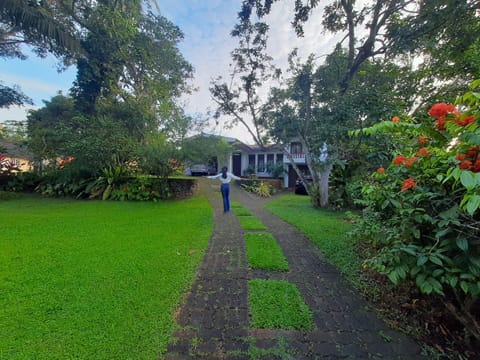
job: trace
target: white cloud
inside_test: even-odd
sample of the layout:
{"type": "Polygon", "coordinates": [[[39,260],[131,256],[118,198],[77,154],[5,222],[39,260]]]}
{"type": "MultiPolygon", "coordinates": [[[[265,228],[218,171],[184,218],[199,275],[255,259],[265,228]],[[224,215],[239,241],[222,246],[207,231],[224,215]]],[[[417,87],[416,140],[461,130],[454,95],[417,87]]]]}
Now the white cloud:
{"type": "Polygon", "coordinates": [[[23,106],[25,107],[12,106],[11,108],[7,109],[0,109],[0,123],[2,123],[8,120],[22,121],[26,120],[27,115],[29,110],[35,110],[39,108],[36,106],[23,106]]]}
{"type": "MultiPolygon", "coordinates": [[[[209,88],[211,80],[219,76],[229,79],[231,58],[230,53],[237,44],[237,40],[231,37],[230,33],[237,21],[237,14],[241,6],[241,0],[191,0],[185,1],[165,0],[160,2],[161,13],[181,28],[185,35],[185,39],[179,46],[184,56],[195,68],[195,77],[193,85],[199,90],[184,100],[188,103],[185,108],[187,113],[207,116],[207,112],[215,110],[215,105],[210,96],[209,88]]],[[[305,26],[305,38],[297,38],[291,26],[293,18],[293,2],[282,1],[274,3],[271,13],[266,19],[270,26],[268,51],[273,58],[276,66],[285,70],[287,66],[287,58],[292,48],[298,47],[300,56],[304,59],[312,52],[318,55],[325,55],[333,49],[332,36],[322,34],[320,9],[316,9],[305,26]]],[[[32,66],[38,68],[37,74],[27,75],[21,70],[7,72],[2,67],[1,80],[20,85],[25,93],[33,98],[38,106],[41,99],[49,99],[61,90],[66,92],[71,85],[74,78],[74,69],[62,74],[52,72],[53,61],[40,60],[32,58],[32,66]]],[[[215,128],[213,122],[209,130],[218,134],[235,137],[247,142],[252,141],[246,130],[241,125],[227,130],[223,125],[215,128]]],[[[25,119],[25,111],[20,108],[13,108],[0,110],[0,119],[25,119]]],[[[268,83],[263,93],[268,93],[268,83]]]]}
{"type": "Polygon", "coordinates": [[[57,85],[51,82],[42,81],[29,78],[14,74],[12,75],[8,74],[0,73],[0,78],[6,83],[10,85],[16,84],[20,84],[22,89],[26,94],[41,93],[51,93],[53,94],[58,91],[57,85]]]}

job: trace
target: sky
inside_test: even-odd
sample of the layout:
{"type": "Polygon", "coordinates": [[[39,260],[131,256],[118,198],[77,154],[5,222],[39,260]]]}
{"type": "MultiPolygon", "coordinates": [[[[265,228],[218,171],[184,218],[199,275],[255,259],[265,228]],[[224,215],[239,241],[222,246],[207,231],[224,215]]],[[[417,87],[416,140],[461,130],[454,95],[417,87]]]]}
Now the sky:
{"type": "MultiPolygon", "coordinates": [[[[208,90],[212,80],[220,76],[229,77],[230,54],[237,44],[236,40],[229,35],[237,20],[237,14],[241,6],[242,0],[159,0],[161,14],[180,27],[184,34],[184,40],[178,45],[185,59],[193,65],[195,71],[192,85],[198,90],[188,97],[182,99],[187,114],[206,119],[216,108],[208,90]]],[[[28,108],[36,109],[43,106],[43,100],[49,100],[59,92],[67,94],[76,76],[76,68],[72,67],[58,74],[56,59],[50,56],[44,59],[32,55],[26,60],[0,59],[0,80],[10,86],[16,83],[34,102],[34,107],[12,107],[8,109],[0,109],[0,122],[7,120],[25,120],[28,108]]],[[[299,54],[304,60],[311,52],[320,57],[331,52],[338,37],[322,33],[320,15],[321,9],[315,9],[310,21],[305,25],[305,37],[298,38],[291,27],[294,0],[283,0],[275,3],[271,13],[266,19],[270,27],[268,51],[275,65],[285,70],[289,53],[296,46],[299,50],[299,54]]],[[[237,138],[242,141],[250,144],[254,142],[242,126],[231,128],[224,127],[226,120],[221,118],[218,126],[214,126],[214,120],[204,131],[210,133],[237,138]]]]}

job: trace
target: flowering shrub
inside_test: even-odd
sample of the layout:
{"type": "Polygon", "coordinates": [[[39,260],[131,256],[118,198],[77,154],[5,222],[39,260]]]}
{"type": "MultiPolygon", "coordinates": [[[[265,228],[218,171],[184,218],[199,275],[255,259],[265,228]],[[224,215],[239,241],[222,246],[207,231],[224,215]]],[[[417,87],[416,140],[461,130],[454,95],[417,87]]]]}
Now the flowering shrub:
{"type": "MultiPolygon", "coordinates": [[[[480,323],[475,312],[480,291],[480,95],[472,91],[459,98],[456,105],[444,103],[434,104],[427,113],[432,117],[428,123],[416,123],[413,119],[401,120],[397,117],[364,130],[366,134],[387,134],[398,140],[397,146],[398,152],[390,163],[379,169],[370,177],[368,184],[363,187],[362,196],[357,202],[365,207],[363,216],[353,233],[369,241],[376,250],[375,256],[367,261],[366,265],[387,275],[394,284],[410,280],[425,294],[437,295],[452,314],[463,324],[470,335],[480,342],[480,323]]],[[[473,91],[480,87],[480,80],[472,84],[473,91]]]]}
{"type": "Polygon", "coordinates": [[[16,172],[21,171],[19,167],[18,166],[14,164],[14,162],[9,159],[6,155],[0,154],[0,174],[11,174],[12,172],[16,172]]]}
{"type": "Polygon", "coordinates": [[[123,200],[146,201],[157,201],[162,199],[161,194],[157,189],[156,178],[142,177],[135,177],[137,178],[132,178],[127,182],[120,185],[112,191],[110,198],[112,200],[123,200]]]}

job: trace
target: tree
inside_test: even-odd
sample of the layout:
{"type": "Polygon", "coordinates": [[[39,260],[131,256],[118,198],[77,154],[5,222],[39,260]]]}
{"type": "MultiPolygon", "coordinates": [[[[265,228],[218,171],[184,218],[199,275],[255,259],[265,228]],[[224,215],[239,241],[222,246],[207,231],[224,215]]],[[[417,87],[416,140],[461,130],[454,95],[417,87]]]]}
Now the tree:
{"type": "Polygon", "coordinates": [[[34,111],[31,111],[27,117],[28,146],[33,155],[36,162],[41,164],[45,159],[54,165],[57,157],[71,155],[66,153],[69,138],[74,130],[73,124],[76,114],[74,110],[74,106],[73,99],[62,95],[57,95],[49,101],[44,101],[44,107],[34,111]]]}
{"type": "MultiPolygon", "coordinates": [[[[399,67],[391,64],[366,62],[362,65],[362,75],[353,80],[345,94],[338,93],[338,76],[347,65],[349,57],[344,50],[339,48],[327,57],[324,64],[317,66],[313,54],[302,64],[292,52],[290,59],[290,77],[283,88],[273,88],[267,113],[269,133],[276,142],[287,146],[293,139],[302,143],[302,148],[305,153],[306,162],[313,179],[313,183],[304,182],[315,206],[326,207],[329,202],[329,178],[334,165],[344,164],[361,157],[358,143],[354,143],[348,136],[348,131],[354,128],[360,128],[381,120],[408,106],[408,100],[395,92],[401,75],[405,76],[409,72],[405,69],[401,72],[399,67]]],[[[303,174],[296,166],[290,153],[286,152],[298,175],[303,178],[303,174]]]]}
{"type": "MultiPolygon", "coordinates": [[[[354,0],[333,0],[323,7],[322,22],[325,31],[345,34],[341,44],[345,41],[348,54],[348,64],[340,79],[340,90],[345,93],[349,84],[365,61],[379,56],[388,57],[407,54],[426,55],[425,64],[436,64],[438,73],[449,74],[449,78],[460,75],[456,66],[445,66],[445,59],[449,60],[449,65],[467,65],[471,55],[464,56],[459,55],[469,51],[478,53],[478,37],[474,36],[480,25],[477,12],[480,2],[476,0],[432,0],[424,1],[402,0],[372,0],[359,4],[354,0]]],[[[298,36],[304,36],[303,24],[309,20],[313,9],[321,5],[319,0],[302,1],[298,0],[295,4],[292,24],[298,36]]],[[[260,19],[269,14],[274,3],[280,0],[244,0],[239,15],[241,21],[249,22],[254,10],[260,19]]],[[[479,68],[471,62],[462,72],[467,84],[469,76],[479,68]]]]}
{"type": "Polygon", "coordinates": [[[0,81],[0,108],[7,108],[14,105],[33,104],[32,100],[21,91],[17,86],[10,87],[3,85],[0,81]]]}
{"type": "MultiPolygon", "coordinates": [[[[460,86],[465,86],[477,68],[473,60],[472,54],[478,54],[478,39],[471,35],[471,31],[480,25],[476,10],[479,1],[460,1],[437,0],[422,2],[394,0],[362,2],[361,8],[352,0],[332,1],[323,8],[322,23],[325,31],[346,34],[329,58],[341,60],[338,67],[333,63],[320,69],[317,74],[318,82],[313,88],[313,82],[302,83],[306,87],[301,91],[303,98],[281,116],[276,112],[277,119],[288,113],[295,119],[313,117],[314,109],[308,110],[313,103],[314,96],[309,92],[314,91],[318,92],[319,110],[315,116],[322,118],[320,131],[314,122],[309,121],[309,133],[325,136],[316,140],[314,146],[311,140],[303,144],[307,147],[312,146],[313,156],[317,158],[326,144],[331,161],[336,157],[343,159],[338,151],[341,147],[328,143],[327,139],[332,139],[336,142],[344,137],[332,137],[328,133],[330,129],[337,129],[334,133],[346,135],[346,129],[339,130],[351,121],[354,116],[359,116],[355,121],[362,122],[367,115],[376,115],[378,120],[378,111],[382,107],[377,103],[377,109],[366,110],[370,106],[362,88],[350,91],[359,77],[359,73],[365,71],[364,66],[370,67],[369,63],[384,64],[405,63],[407,69],[412,67],[412,61],[408,56],[413,54],[430,55],[435,53],[434,47],[439,43],[444,44],[449,55],[441,57],[444,64],[451,59],[460,64],[472,63],[471,71],[465,72],[459,71],[441,72],[441,62],[435,62],[436,70],[446,75],[442,80],[455,79],[460,86]],[[459,41],[453,25],[459,21],[459,13],[465,21],[460,28],[461,40],[459,41]],[[341,59],[334,55],[344,46],[346,50],[341,59]],[[462,58],[457,55],[460,49],[470,51],[462,58]],[[421,47],[413,48],[408,46],[413,40],[421,47]],[[462,12],[453,11],[458,4],[462,12]],[[445,17],[438,17],[436,11],[440,11],[445,17]],[[300,107],[296,110],[292,109],[296,106],[300,107]]],[[[421,104],[442,93],[442,87],[433,86],[436,79],[424,68],[420,68],[416,79],[408,70],[408,78],[411,82],[406,88],[411,90],[414,83],[422,89],[418,94],[412,91],[408,94],[398,86],[395,91],[404,99],[403,110],[409,111],[415,102],[421,104]]],[[[249,24],[254,10],[260,19],[269,13],[276,0],[270,1],[244,0],[239,15],[241,29],[243,24],[249,24]]],[[[313,8],[319,6],[320,2],[316,1],[296,1],[293,24],[298,36],[304,36],[303,24],[308,21],[313,8]]],[[[369,99],[391,99],[392,92],[382,93],[374,95],[369,99]]],[[[323,184],[323,199],[321,203],[325,206],[328,184],[323,184]]],[[[383,110],[384,116],[390,112],[383,110]]],[[[329,172],[322,174],[328,178],[329,172]]],[[[289,122],[285,117],[283,124],[289,122]]]]}
{"type": "Polygon", "coordinates": [[[183,160],[194,163],[207,164],[211,164],[212,160],[216,159],[218,165],[227,164],[228,158],[232,151],[232,146],[219,136],[203,134],[184,139],[181,145],[182,152],[181,152],[183,160]]]}
{"type": "Polygon", "coordinates": [[[273,78],[277,78],[280,74],[270,63],[271,57],[266,55],[267,35],[268,27],[263,23],[258,22],[253,24],[247,20],[235,26],[231,36],[239,37],[239,47],[234,50],[231,55],[234,63],[230,84],[226,83],[221,77],[212,83],[210,90],[213,99],[218,106],[215,116],[217,120],[222,114],[230,117],[230,125],[242,124],[247,130],[257,144],[263,147],[267,142],[266,125],[263,120],[262,115],[264,103],[260,93],[263,85],[273,78]]]}
{"type": "MultiPolygon", "coordinates": [[[[40,56],[45,56],[49,51],[57,56],[65,57],[65,62],[69,54],[80,52],[80,44],[77,38],[73,37],[71,31],[60,22],[56,20],[51,12],[40,3],[35,1],[19,0],[3,0],[0,4],[0,57],[25,59],[26,57],[19,46],[25,44],[33,46],[33,50],[40,56]]],[[[0,108],[7,107],[14,105],[33,104],[31,99],[27,96],[16,86],[10,87],[0,84],[0,108]]]]}

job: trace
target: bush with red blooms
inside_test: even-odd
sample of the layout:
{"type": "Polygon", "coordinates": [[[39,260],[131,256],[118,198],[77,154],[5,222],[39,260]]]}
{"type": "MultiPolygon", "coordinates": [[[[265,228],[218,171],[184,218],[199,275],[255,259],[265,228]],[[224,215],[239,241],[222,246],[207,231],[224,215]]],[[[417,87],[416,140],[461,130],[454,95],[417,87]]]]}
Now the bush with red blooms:
{"type": "Polygon", "coordinates": [[[384,134],[392,137],[398,149],[391,162],[373,173],[362,190],[362,197],[357,202],[364,207],[363,216],[358,222],[353,234],[371,243],[374,250],[373,258],[367,260],[364,265],[387,275],[395,285],[408,280],[425,294],[438,297],[449,311],[464,325],[466,331],[472,339],[480,344],[480,321],[478,312],[480,289],[480,96],[480,79],[471,84],[472,91],[460,97],[455,104],[443,103],[434,104],[428,112],[431,118],[426,123],[419,123],[407,116],[397,117],[360,131],[367,135],[384,134]]]}

